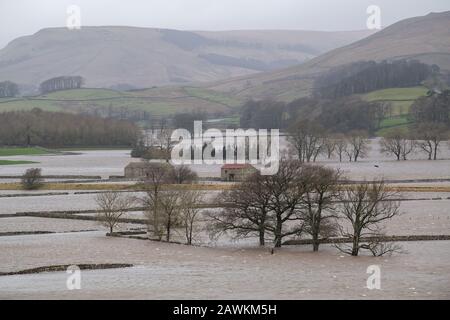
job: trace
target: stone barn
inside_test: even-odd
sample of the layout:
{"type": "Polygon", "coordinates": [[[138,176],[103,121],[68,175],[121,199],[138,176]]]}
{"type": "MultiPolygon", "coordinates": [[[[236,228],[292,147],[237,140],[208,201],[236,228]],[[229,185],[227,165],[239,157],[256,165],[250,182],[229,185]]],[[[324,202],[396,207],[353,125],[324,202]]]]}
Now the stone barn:
{"type": "Polygon", "coordinates": [[[124,170],[124,174],[125,178],[132,179],[137,179],[144,178],[147,176],[147,172],[149,164],[150,163],[144,162],[131,162],[126,166],[124,170]]]}
{"type": "Polygon", "coordinates": [[[124,170],[124,177],[128,179],[140,179],[148,177],[148,171],[150,167],[151,169],[151,166],[154,171],[154,165],[158,166],[163,170],[168,170],[171,168],[170,164],[161,162],[148,162],[143,161],[139,162],[132,162],[127,165],[124,170]],[[150,165],[153,164],[153,166],[150,165]]]}
{"type": "Polygon", "coordinates": [[[245,178],[254,173],[258,171],[257,170],[256,168],[249,164],[226,164],[221,167],[221,179],[224,181],[241,181],[245,180],[245,178]]]}

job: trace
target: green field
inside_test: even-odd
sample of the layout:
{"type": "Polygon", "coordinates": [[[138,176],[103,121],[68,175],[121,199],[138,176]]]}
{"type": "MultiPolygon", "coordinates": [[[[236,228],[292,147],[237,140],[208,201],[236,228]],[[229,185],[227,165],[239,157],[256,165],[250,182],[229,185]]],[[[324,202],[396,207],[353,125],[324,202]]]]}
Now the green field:
{"type": "Polygon", "coordinates": [[[403,88],[395,88],[379,90],[371,92],[362,96],[364,100],[372,102],[387,102],[391,103],[393,116],[398,116],[408,114],[411,106],[419,97],[425,96],[428,90],[427,88],[420,86],[421,87],[403,88]]]}
{"type": "Polygon", "coordinates": [[[0,166],[5,165],[12,165],[29,164],[37,163],[39,162],[27,161],[22,161],[6,160],[0,160],[0,166]]]}
{"type": "Polygon", "coordinates": [[[196,110],[212,113],[220,111],[228,111],[240,105],[242,102],[234,97],[207,89],[190,87],[168,87],[164,88],[153,88],[149,89],[123,92],[107,89],[91,89],[87,88],[61,91],[51,93],[44,95],[11,99],[0,99],[0,112],[24,110],[27,111],[35,108],[39,108],[46,111],[79,112],[81,110],[94,109],[98,108],[105,111],[107,108],[120,109],[125,108],[129,110],[141,110],[146,111],[155,116],[161,116],[184,112],[190,112],[196,110]]]}
{"type": "Polygon", "coordinates": [[[10,156],[31,155],[42,155],[52,153],[51,151],[43,148],[35,147],[26,148],[18,147],[0,147],[0,157],[10,156]]]}
{"type": "Polygon", "coordinates": [[[387,134],[387,133],[395,128],[396,129],[400,129],[406,131],[407,131],[412,123],[408,117],[408,115],[401,115],[399,116],[394,116],[390,118],[385,119],[382,121],[380,130],[377,131],[377,136],[383,136],[387,134]]]}
{"type": "Polygon", "coordinates": [[[184,87],[184,89],[188,95],[213,102],[225,105],[229,107],[237,107],[241,105],[241,101],[231,96],[215,91],[202,88],[192,87],[184,87]]]}
{"type": "Polygon", "coordinates": [[[412,123],[408,116],[412,105],[418,98],[425,96],[428,91],[426,87],[418,86],[420,87],[402,88],[393,88],[374,91],[361,96],[364,100],[372,102],[389,102],[392,108],[391,113],[388,117],[382,121],[380,130],[376,133],[379,137],[384,135],[394,128],[398,128],[406,131],[410,127],[412,123]]]}

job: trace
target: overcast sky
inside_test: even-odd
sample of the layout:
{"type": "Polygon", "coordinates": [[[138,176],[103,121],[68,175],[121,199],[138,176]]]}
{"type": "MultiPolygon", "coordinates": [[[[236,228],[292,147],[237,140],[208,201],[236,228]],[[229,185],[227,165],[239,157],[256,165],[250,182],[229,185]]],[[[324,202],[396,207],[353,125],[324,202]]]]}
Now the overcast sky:
{"type": "Polygon", "coordinates": [[[61,27],[66,25],[66,8],[73,3],[81,8],[81,25],[119,25],[168,28],[187,30],[225,30],[248,29],[292,29],[315,30],[360,30],[366,27],[367,14],[366,10],[369,5],[378,5],[381,9],[382,26],[387,26],[399,20],[409,17],[450,10],[450,0],[256,0],[0,0],[0,48],[16,37],[32,34],[45,27],[61,27]]]}

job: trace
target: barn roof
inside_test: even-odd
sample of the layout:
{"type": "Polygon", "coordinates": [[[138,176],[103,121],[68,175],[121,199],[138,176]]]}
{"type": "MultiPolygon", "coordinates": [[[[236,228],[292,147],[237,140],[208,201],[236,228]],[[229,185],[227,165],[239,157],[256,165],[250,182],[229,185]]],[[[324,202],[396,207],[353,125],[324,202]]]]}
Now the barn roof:
{"type": "Polygon", "coordinates": [[[144,168],[148,166],[148,162],[144,162],[143,161],[139,162],[132,162],[127,165],[126,168],[144,168]]]}

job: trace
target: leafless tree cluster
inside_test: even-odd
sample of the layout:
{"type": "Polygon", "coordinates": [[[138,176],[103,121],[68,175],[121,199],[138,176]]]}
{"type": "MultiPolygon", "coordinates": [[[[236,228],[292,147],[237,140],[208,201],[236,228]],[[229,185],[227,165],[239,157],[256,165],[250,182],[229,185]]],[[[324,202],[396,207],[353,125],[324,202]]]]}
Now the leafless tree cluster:
{"type": "Polygon", "coordinates": [[[300,121],[290,128],[288,139],[298,158],[301,162],[316,162],[319,155],[323,155],[330,159],[335,155],[342,162],[344,155],[348,158],[350,162],[356,162],[360,159],[366,157],[369,150],[369,142],[367,132],[358,130],[352,131],[347,134],[339,134],[331,135],[326,133],[326,130],[317,124],[306,121],[300,121]]]}
{"type": "Polygon", "coordinates": [[[450,131],[446,125],[441,123],[434,123],[427,122],[419,124],[415,129],[416,133],[416,144],[418,148],[424,152],[427,156],[429,160],[437,160],[439,149],[444,141],[450,139],[450,131]]]}
{"type": "Polygon", "coordinates": [[[400,249],[394,245],[387,245],[380,240],[383,235],[381,223],[386,220],[390,219],[399,214],[399,205],[398,201],[399,195],[395,192],[389,191],[383,181],[378,182],[367,183],[345,186],[340,194],[341,205],[339,207],[340,214],[351,227],[340,227],[340,234],[344,237],[352,240],[351,246],[340,244],[336,246],[343,252],[356,256],[358,255],[361,249],[369,250],[373,255],[378,256],[400,249]],[[360,240],[365,237],[371,240],[364,243],[360,240]]]}
{"type": "Polygon", "coordinates": [[[120,193],[119,192],[109,191],[110,192],[101,193],[96,196],[95,200],[99,209],[97,215],[100,219],[99,218],[100,223],[109,229],[109,233],[113,234],[114,229],[120,224],[120,220],[134,204],[135,200],[134,198],[120,193]]]}
{"type": "Polygon", "coordinates": [[[397,194],[388,190],[383,181],[353,185],[343,184],[341,173],[337,170],[314,165],[306,165],[296,160],[284,160],[280,165],[280,171],[272,176],[265,176],[255,173],[234,189],[222,193],[217,200],[224,209],[208,213],[209,222],[209,230],[214,237],[225,233],[237,239],[258,236],[261,247],[266,244],[267,239],[271,239],[276,247],[281,247],[284,238],[298,238],[307,235],[312,239],[313,251],[318,251],[321,240],[338,236],[353,241],[349,249],[339,245],[340,250],[356,256],[362,248],[368,250],[374,255],[382,255],[398,249],[395,245],[386,245],[381,240],[381,222],[390,219],[398,214],[397,194]],[[365,238],[370,236],[371,241],[367,242],[365,238]],[[352,227],[345,229],[344,227],[349,225],[352,227]]]}
{"type": "Polygon", "coordinates": [[[411,139],[409,135],[404,133],[401,129],[394,129],[388,133],[380,140],[381,152],[385,153],[388,155],[394,155],[398,161],[403,160],[407,160],[408,155],[414,152],[416,145],[416,143],[411,139]]]}
{"type": "Polygon", "coordinates": [[[443,123],[420,123],[410,130],[394,129],[390,131],[380,140],[381,152],[395,156],[398,161],[403,160],[407,160],[408,155],[412,154],[418,151],[426,154],[428,160],[437,160],[438,158],[439,151],[444,142],[450,138],[450,131],[443,123]]]}
{"type": "Polygon", "coordinates": [[[296,151],[298,159],[302,162],[307,162],[316,161],[317,157],[325,150],[325,145],[327,140],[325,134],[325,130],[319,125],[313,122],[303,120],[298,122],[293,126],[289,129],[290,134],[289,139],[292,145],[296,151]]]}
{"type": "Polygon", "coordinates": [[[175,165],[177,166],[172,166],[172,167],[169,174],[169,179],[173,182],[171,183],[180,184],[191,183],[196,181],[198,180],[198,176],[196,172],[190,169],[188,166],[184,165],[175,165]]]}
{"type": "Polygon", "coordinates": [[[188,245],[192,243],[199,229],[200,211],[198,205],[201,200],[201,195],[198,191],[165,189],[165,185],[173,183],[174,179],[173,174],[174,170],[168,163],[149,163],[146,173],[147,175],[143,182],[146,192],[146,196],[141,200],[146,208],[146,215],[148,222],[148,231],[149,237],[162,240],[165,235],[165,241],[170,241],[174,230],[182,229],[188,245]]]}
{"type": "Polygon", "coordinates": [[[299,236],[306,232],[312,236],[314,243],[314,251],[318,250],[320,236],[327,234],[331,231],[333,224],[332,220],[336,218],[332,211],[334,205],[333,200],[336,196],[336,187],[340,175],[338,171],[318,166],[303,165],[299,160],[284,160],[280,165],[280,169],[277,174],[270,176],[263,176],[256,172],[234,190],[224,192],[218,200],[224,207],[223,211],[208,213],[211,220],[210,228],[215,235],[225,232],[231,233],[235,238],[243,238],[258,235],[260,245],[265,245],[266,238],[273,239],[275,247],[281,247],[284,238],[292,236],[299,236]]]}

